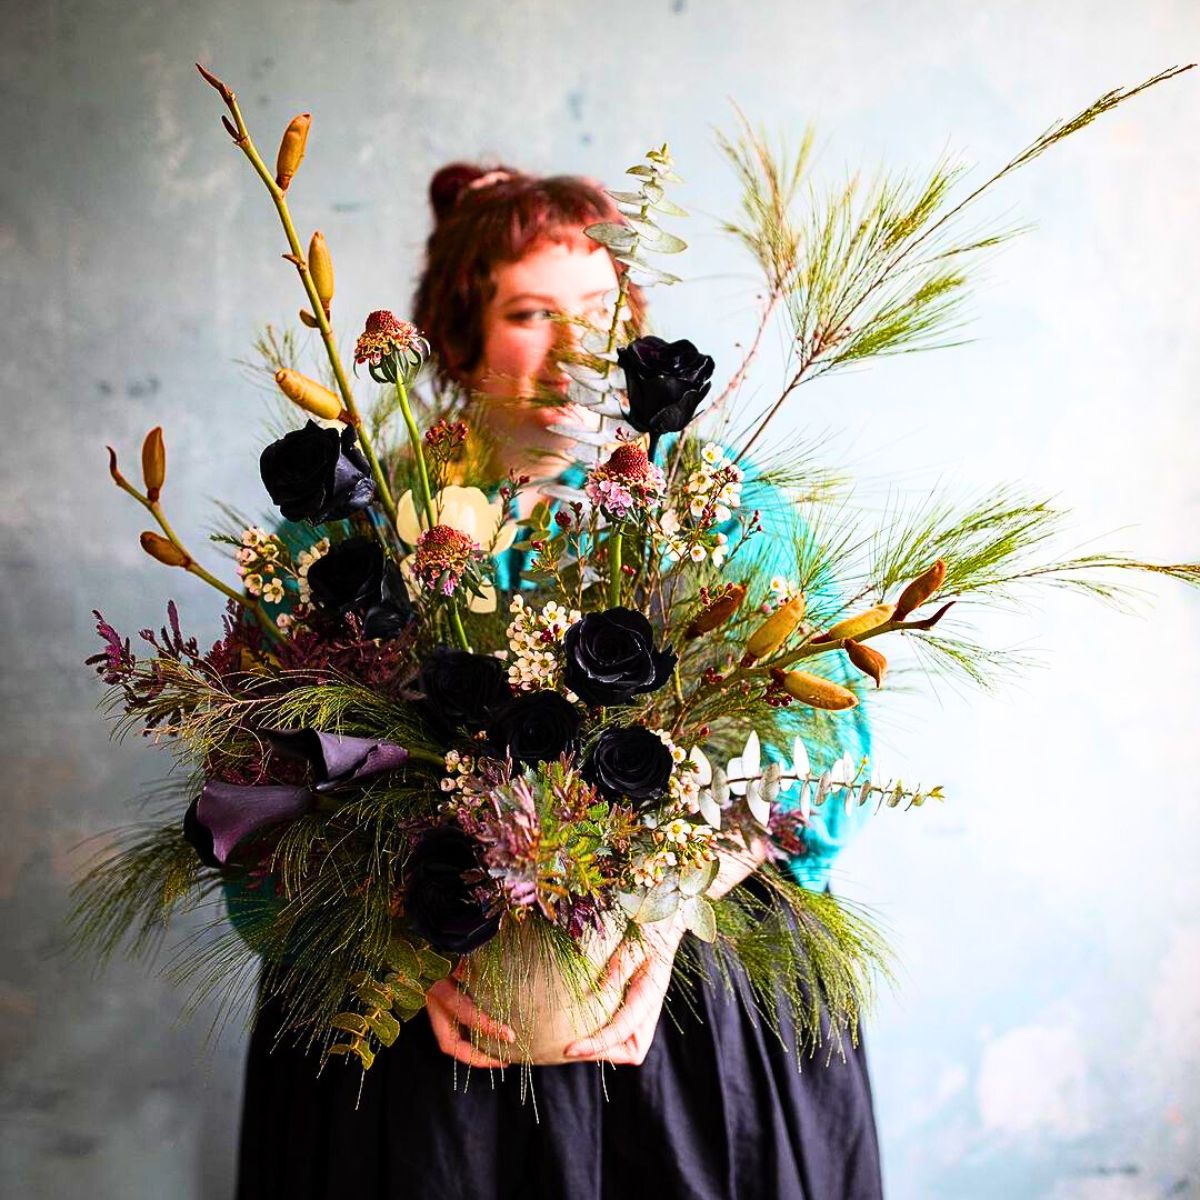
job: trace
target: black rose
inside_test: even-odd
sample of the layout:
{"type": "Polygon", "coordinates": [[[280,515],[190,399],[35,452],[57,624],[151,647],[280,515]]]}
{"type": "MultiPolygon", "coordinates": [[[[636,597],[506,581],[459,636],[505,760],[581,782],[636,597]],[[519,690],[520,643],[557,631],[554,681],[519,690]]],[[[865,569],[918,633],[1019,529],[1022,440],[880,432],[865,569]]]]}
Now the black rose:
{"type": "Polygon", "coordinates": [[[378,542],[368,536],[356,536],[338,543],[310,566],[307,577],[314,605],[324,613],[336,616],[352,612],[364,617],[364,636],[370,638],[394,637],[403,631],[414,616],[398,567],[386,558],[378,542]]]}
{"type": "Polygon", "coordinates": [[[680,432],[692,421],[700,404],[710,390],[714,363],[711,357],[701,354],[691,342],[685,339],[669,343],[655,336],[644,336],[618,351],[617,360],[625,374],[628,409],[625,418],[637,431],[651,434],[655,440],[663,434],[680,432]]]}
{"type": "Polygon", "coordinates": [[[349,427],[339,430],[321,427],[311,420],[301,429],[292,431],[265,448],[260,457],[260,472],[263,483],[285,518],[294,521],[306,519],[314,524],[345,517],[368,506],[374,498],[375,486],[368,463],[357,447],[355,431],[349,427]]]}
{"type": "Polygon", "coordinates": [[[652,804],[666,796],[673,765],[671,752],[659,736],[644,727],[635,726],[628,728],[609,728],[602,732],[582,774],[608,799],[615,801],[627,798],[639,806],[652,804]]]}
{"type": "Polygon", "coordinates": [[[655,691],[667,681],[676,663],[676,655],[671,649],[654,650],[652,625],[643,614],[623,607],[616,607],[603,612],[589,614],[568,629],[564,639],[565,665],[564,680],[567,687],[590,705],[616,705],[630,703],[635,695],[655,691]]]}
{"type": "Polygon", "coordinates": [[[472,732],[484,728],[492,715],[510,696],[504,667],[496,657],[442,647],[434,651],[421,667],[419,687],[426,697],[420,704],[430,725],[441,736],[449,738],[457,726],[464,726],[472,732]]]}
{"type": "Polygon", "coordinates": [[[500,708],[488,723],[487,736],[491,751],[499,757],[511,757],[516,764],[529,765],[551,761],[575,749],[581,722],[580,712],[561,695],[553,691],[544,690],[519,695],[500,708]]]}
{"type": "Polygon", "coordinates": [[[474,895],[474,886],[463,879],[464,874],[479,868],[475,842],[465,833],[451,825],[432,829],[413,848],[406,866],[405,908],[410,925],[438,952],[453,954],[470,953],[493,937],[499,928],[499,915],[488,917],[486,906],[474,895]]]}

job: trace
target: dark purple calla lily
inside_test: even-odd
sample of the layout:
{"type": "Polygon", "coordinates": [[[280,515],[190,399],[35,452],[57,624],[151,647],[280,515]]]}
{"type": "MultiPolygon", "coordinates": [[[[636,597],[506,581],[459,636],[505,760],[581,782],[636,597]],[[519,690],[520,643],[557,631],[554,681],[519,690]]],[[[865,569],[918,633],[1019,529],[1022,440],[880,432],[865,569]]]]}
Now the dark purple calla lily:
{"type": "Polygon", "coordinates": [[[306,760],[312,767],[316,781],[315,790],[322,793],[402,766],[409,757],[407,749],[393,743],[377,739],[339,735],[315,730],[263,731],[273,748],[287,756],[306,760]]]}
{"type": "Polygon", "coordinates": [[[298,817],[314,808],[317,799],[309,787],[288,785],[247,786],[209,780],[204,785],[199,796],[193,801],[184,818],[184,835],[206,866],[224,866],[237,845],[247,837],[270,825],[298,817]]]}

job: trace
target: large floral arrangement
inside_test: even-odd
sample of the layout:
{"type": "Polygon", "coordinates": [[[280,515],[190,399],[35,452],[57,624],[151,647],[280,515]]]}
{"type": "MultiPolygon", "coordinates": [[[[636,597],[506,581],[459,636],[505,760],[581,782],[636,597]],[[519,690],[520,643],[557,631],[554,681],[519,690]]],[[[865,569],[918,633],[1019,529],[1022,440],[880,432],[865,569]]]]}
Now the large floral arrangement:
{"type": "Polygon", "coordinates": [[[280,520],[237,523],[216,535],[236,563],[237,588],[209,573],[185,547],[163,513],[166,456],[161,429],[146,436],[139,489],[110,457],[113,480],[157,520],[141,543],[151,558],[207,579],[229,601],[223,636],[207,653],[181,631],[176,610],[140,652],[100,617],[103,651],[94,658],[124,730],[137,728],[172,747],[182,765],[159,823],[137,829],[80,884],[78,931],[101,949],[154,946],[172,914],[227,893],[238,933],[220,930],[180,965],[204,987],[241,987],[247,944],[264,962],[263,995],[282,998],[294,1028],[367,1066],[423,1005],[426,988],[452,970],[492,1014],[521,1030],[517,1045],[493,1052],[553,1062],[538,1034],[554,1017],[544,989],[564,985],[584,1024],[604,1019],[594,975],[615,943],[676,917],[711,953],[679,957],[680,972],[745,973],[768,1020],[787,1006],[807,1045],[852,1031],[886,951],[861,911],[797,883],[785,865],[804,853],[804,828],[824,806],[914,808],[942,792],[892,781],[842,746],[865,689],[884,686],[888,644],[914,642],[937,665],[982,681],[999,658],[948,611],[958,598],[1008,597],[1021,582],[1052,582],[1112,595],[1096,571],[1145,569],[1196,580],[1194,564],[1158,566],[1103,553],[1057,561],[1040,555],[1062,514],[1002,490],[961,511],[939,501],[866,532],[849,518],[835,479],[799,454],[767,453],[761,435],[799,385],[843,366],[936,343],[953,322],[970,258],[1007,234],[960,234],[961,216],[987,187],[1143,87],[1111,94],[1045,134],[961,202],[950,199],[957,172],[941,163],[920,183],[888,178],[796,208],[805,156],[775,153],[748,128],[724,145],[744,185],[744,214],[726,227],[754,254],[767,282],[760,328],[779,310],[792,324],[793,371],[780,395],[756,415],[736,409],[758,337],[714,397],[715,361],[688,341],[641,336],[629,325],[628,284],[674,281],[647,256],[685,249],[661,220],[685,215],[666,195],[677,179],[665,145],[629,170],[635,190],[610,193],[624,218],[589,229],[622,267],[610,327],[586,330],[566,367],[595,422],[576,431],[581,471],[518,520],[525,480],[472,477],[469,415],[460,398],[414,391],[429,349],[417,328],[387,311],[371,313],[355,346],[355,366],[379,386],[373,411],[361,413],[332,333],[333,263],[320,232],[302,249],[286,196],[304,153],[309,116],[291,122],[272,172],[259,156],[232,91],[204,71],[227,105],[226,127],[273,197],[307,301],[300,320],[319,333],[329,363],[325,383],[299,372],[292,338],[263,343],[279,390],[308,418],[262,450],[259,472],[280,520]],[[764,856],[755,888],[714,889],[724,861],[764,856]]]}

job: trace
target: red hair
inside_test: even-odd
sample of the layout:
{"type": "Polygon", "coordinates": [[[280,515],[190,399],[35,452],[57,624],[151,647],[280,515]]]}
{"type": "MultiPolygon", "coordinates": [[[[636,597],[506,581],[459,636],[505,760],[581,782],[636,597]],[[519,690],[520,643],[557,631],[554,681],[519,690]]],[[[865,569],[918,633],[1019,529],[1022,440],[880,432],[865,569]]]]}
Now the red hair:
{"type": "MultiPolygon", "coordinates": [[[[413,300],[413,319],[432,347],[437,373],[442,382],[460,381],[477,367],[483,351],[483,312],[494,294],[493,270],[498,264],[518,261],[538,243],[547,240],[570,244],[577,240],[601,253],[608,251],[583,236],[582,229],[593,222],[621,220],[621,214],[597,182],[578,176],[533,177],[505,166],[490,168],[459,161],[440,168],[431,179],[429,194],[436,224],[427,242],[425,265],[413,300]]],[[[645,305],[637,285],[630,285],[627,294],[634,327],[640,325],[645,305]]],[[[613,261],[619,275],[627,268],[613,261]]]]}

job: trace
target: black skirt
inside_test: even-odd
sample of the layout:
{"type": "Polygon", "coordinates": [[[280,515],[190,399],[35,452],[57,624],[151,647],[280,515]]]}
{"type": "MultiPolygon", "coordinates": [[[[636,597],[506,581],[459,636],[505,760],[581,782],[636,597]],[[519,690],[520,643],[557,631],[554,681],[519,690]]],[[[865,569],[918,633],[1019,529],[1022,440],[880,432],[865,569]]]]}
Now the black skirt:
{"type": "MultiPolygon", "coordinates": [[[[531,1092],[517,1068],[495,1073],[458,1064],[439,1050],[425,1012],[406,1024],[395,1046],[381,1051],[366,1077],[352,1061],[331,1060],[318,1079],[316,1052],[304,1053],[287,1041],[274,1044],[279,1010],[266,1007],[250,1040],[239,1155],[238,1200],[508,1200],[634,1200],[645,1195],[661,1200],[875,1200],[883,1194],[870,1084],[862,1044],[828,1060],[824,1049],[798,1063],[791,1029],[781,1041],[752,1011],[741,979],[734,995],[722,984],[672,984],[647,1058],[640,1067],[587,1063],[531,1068],[531,1092]]],[[[710,950],[696,942],[689,951],[705,956],[710,950]]]]}

